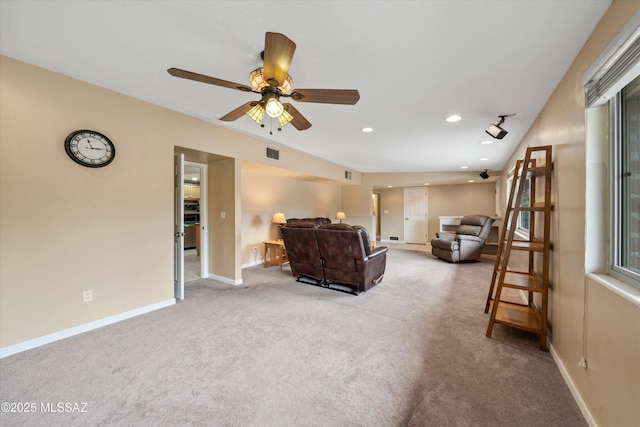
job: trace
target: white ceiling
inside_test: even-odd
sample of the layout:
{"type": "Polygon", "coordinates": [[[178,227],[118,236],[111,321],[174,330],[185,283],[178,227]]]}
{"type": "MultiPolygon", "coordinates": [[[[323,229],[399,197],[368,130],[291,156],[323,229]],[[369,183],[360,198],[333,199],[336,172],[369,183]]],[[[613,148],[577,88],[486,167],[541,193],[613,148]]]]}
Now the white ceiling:
{"type": "Polygon", "coordinates": [[[0,0],[0,53],[223,126],[297,149],[361,172],[460,172],[463,165],[470,171],[501,170],[608,7],[611,0],[561,0],[299,1],[27,1],[0,0]],[[298,45],[290,68],[294,88],[359,89],[361,99],[355,106],[299,103],[295,107],[314,125],[302,132],[289,125],[272,135],[245,116],[228,124],[217,119],[258,95],[171,77],[165,70],[176,67],[247,85],[249,72],[260,66],[266,31],[283,33],[298,45]],[[491,139],[483,130],[501,114],[518,113],[506,121],[507,137],[488,146],[478,142],[491,139]],[[454,112],[464,117],[459,123],[448,123],[443,119],[454,112]],[[366,125],[376,129],[372,134],[360,132],[366,125]]]}

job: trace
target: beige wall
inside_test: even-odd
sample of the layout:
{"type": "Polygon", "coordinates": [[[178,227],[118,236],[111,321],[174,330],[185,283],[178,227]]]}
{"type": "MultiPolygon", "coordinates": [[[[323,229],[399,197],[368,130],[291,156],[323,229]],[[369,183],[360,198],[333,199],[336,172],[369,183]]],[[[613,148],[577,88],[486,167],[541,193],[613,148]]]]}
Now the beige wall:
{"type": "MultiPolygon", "coordinates": [[[[492,181],[487,183],[478,183],[443,185],[428,185],[428,217],[427,242],[431,240],[439,229],[439,216],[462,216],[466,214],[481,214],[495,217],[495,185],[492,181]]],[[[389,236],[399,236],[399,241],[404,241],[404,188],[392,188],[375,190],[380,193],[381,240],[389,240],[389,236]]],[[[364,180],[368,180],[365,174],[364,180]]]]}
{"type": "Polygon", "coordinates": [[[491,216],[495,216],[495,184],[491,182],[485,183],[476,183],[453,185],[429,186],[429,206],[428,241],[435,237],[435,233],[439,230],[439,216],[463,216],[469,214],[477,214],[491,216]]]}
{"type": "MultiPolygon", "coordinates": [[[[264,140],[260,140],[0,55],[0,279],[0,348],[172,300],[173,296],[173,157],[177,145],[190,150],[188,160],[209,164],[209,272],[237,283],[241,280],[242,253],[241,160],[264,163],[264,140]],[[84,128],[100,131],[112,139],[116,146],[116,160],[106,168],[92,169],[79,166],[67,157],[62,142],[71,131],[84,128]],[[83,290],[93,290],[93,302],[82,303],[83,290]],[[219,211],[226,211],[226,219],[220,219],[219,211]]],[[[325,181],[345,182],[343,167],[276,144],[268,144],[281,150],[280,165],[290,171],[314,175],[325,181]]],[[[327,216],[339,208],[339,186],[328,191],[327,216]]],[[[271,195],[287,195],[288,186],[276,185],[269,190],[271,195]]],[[[299,214],[323,214],[311,208],[305,212],[299,204],[299,214]]],[[[351,183],[359,183],[362,175],[353,171],[351,183]]],[[[324,193],[315,204],[323,202],[324,193]]]]}
{"type": "Polygon", "coordinates": [[[270,222],[274,212],[283,212],[287,218],[322,217],[334,218],[336,212],[340,210],[340,204],[341,190],[339,185],[333,184],[312,182],[252,172],[244,170],[241,175],[242,213],[242,266],[255,265],[264,259],[264,241],[277,238],[278,234],[277,227],[270,222]]]}
{"type": "MultiPolygon", "coordinates": [[[[640,307],[599,282],[587,277],[585,273],[585,220],[586,210],[585,109],[582,76],[584,71],[640,7],[640,2],[618,0],[613,2],[521,143],[515,153],[522,154],[527,146],[552,145],[554,149],[553,199],[555,206],[552,216],[552,289],[550,295],[550,337],[553,349],[596,422],[602,426],[636,426],[640,417],[640,307]],[[587,359],[588,369],[577,367],[581,356],[587,359]]],[[[598,248],[605,259],[606,245],[598,248]]],[[[515,154],[506,167],[511,167],[517,158],[515,154]]]]}
{"type": "Polygon", "coordinates": [[[381,241],[390,240],[390,236],[397,236],[399,241],[404,241],[404,188],[391,188],[389,189],[383,189],[379,190],[380,198],[380,237],[381,241]]]}
{"type": "Polygon", "coordinates": [[[172,132],[163,124],[172,121],[174,113],[147,105],[108,91],[2,57],[0,62],[0,208],[0,345],[5,346],[173,298],[173,232],[173,139],[178,132],[172,132]],[[71,161],[64,151],[64,139],[71,131],[85,128],[100,131],[112,139],[116,147],[115,161],[105,168],[93,169],[82,167],[71,161]],[[82,295],[83,290],[93,290],[93,302],[83,304],[82,295]],[[150,112],[156,120],[144,122],[139,119],[150,112]]]}
{"type": "Polygon", "coordinates": [[[371,240],[374,240],[377,232],[373,214],[373,208],[372,189],[370,186],[363,185],[359,186],[343,186],[341,194],[341,210],[345,212],[346,218],[343,222],[353,225],[360,225],[366,228],[369,232],[371,240]]]}

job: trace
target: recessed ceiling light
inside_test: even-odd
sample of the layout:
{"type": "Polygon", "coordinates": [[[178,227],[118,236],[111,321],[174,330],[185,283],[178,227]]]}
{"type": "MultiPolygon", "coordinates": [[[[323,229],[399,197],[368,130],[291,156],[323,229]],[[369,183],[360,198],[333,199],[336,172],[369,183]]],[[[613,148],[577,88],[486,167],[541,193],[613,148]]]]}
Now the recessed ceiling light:
{"type": "Polygon", "coordinates": [[[472,183],[476,181],[472,179],[467,181],[470,183],[472,183]]]}
{"type": "Polygon", "coordinates": [[[360,130],[363,132],[368,133],[373,132],[374,129],[370,127],[365,127],[360,130]]]}
{"type": "Polygon", "coordinates": [[[461,120],[462,118],[461,116],[453,114],[455,115],[453,115],[448,116],[445,120],[448,122],[456,122],[461,120]]]}
{"type": "Polygon", "coordinates": [[[480,144],[486,145],[487,144],[491,144],[494,142],[490,140],[483,140],[485,141],[481,141],[480,144]]]}
{"type": "Polygon", "coordinates": [[[470,167],[466,166],[461,166],[461,169],[467,169],[470,167]]]}
{"type": "Polygon", "coordinates": [[[389,188],[390,188],[394,187],[391,185],[386,186],[389,188]]]}
{"type": "Polygon", "coordinates": [[[424,183],[425,186],[429,186],[431,184],[429,183],[424,183]]]}
{"type": "Polygon", "coordinates": [[[486,158],[481,158],[478,160],[483,161],[487,161],[490,159],[486,158]]]}

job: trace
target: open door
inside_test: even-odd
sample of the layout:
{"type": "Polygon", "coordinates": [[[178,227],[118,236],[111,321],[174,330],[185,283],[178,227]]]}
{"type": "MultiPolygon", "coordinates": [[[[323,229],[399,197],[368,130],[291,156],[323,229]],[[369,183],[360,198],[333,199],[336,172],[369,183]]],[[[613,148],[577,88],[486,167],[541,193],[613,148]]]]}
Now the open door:
{"type": "Polygon", "coordinates": [[[174,156],[174,297],[178,300],[184,300],[184,207],[184,189],[183,185],[184,163],[184,155],[181,153],[174,156]]]}

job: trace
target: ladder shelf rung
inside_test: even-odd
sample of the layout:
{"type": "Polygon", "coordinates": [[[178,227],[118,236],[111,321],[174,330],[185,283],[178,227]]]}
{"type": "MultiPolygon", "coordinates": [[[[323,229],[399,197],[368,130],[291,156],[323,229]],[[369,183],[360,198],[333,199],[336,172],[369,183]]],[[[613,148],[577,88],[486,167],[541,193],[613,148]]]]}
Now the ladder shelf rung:
{"type": "Polygon", "coordinates": [[[505,274],[504,280],[502,285],[505,287],[535,292],[543,292],[543,282],[542,277],[534,273],[533,274],[521,272],[507,271],[505,274]]]}
{"type": "MultiPolygon", "coordinates": [[[[498,306],[495,318],[495,323],[503,324],[504,325],[539,333],[542,329],[540,315],[535,308],[520,304],[502,301],[498,301],[498,306]]],[[[491,304],[492,305],[496,303],[495,299],[491,304]]]]}
{"type": "Polygon", "coordinates": [[[532,241],[524,240],[516,240],[514,239],[511,244],[511,249],[514,250],[526,251],[543,252],[544,250],[544,242],[537,240],[532,241]]]}
{"type": "Polygon", "coordinates": [[[546,167],[544,166],[537,166],[535,167],[531,167],[527,169],[527,176],[531,177],[532,176],[541,176],[545,175],[546,171],[546,167]]]}

